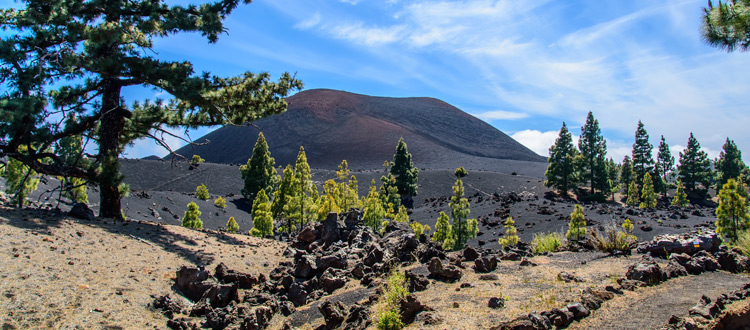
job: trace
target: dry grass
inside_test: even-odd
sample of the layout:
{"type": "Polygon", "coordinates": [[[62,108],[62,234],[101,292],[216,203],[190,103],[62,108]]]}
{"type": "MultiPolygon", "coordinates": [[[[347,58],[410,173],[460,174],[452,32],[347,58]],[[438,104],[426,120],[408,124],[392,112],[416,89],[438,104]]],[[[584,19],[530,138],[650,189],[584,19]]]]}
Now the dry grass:
{"type": "Polygon", "coordinates": [[[444,319],[444,323],[433,327],[416,324],[411,325],[410,329],[424,328],[443,329],[461,328],[470,329],[488,328],[532,311],[540,311],[565,306],[571,302],[579,300],[581,291],[587,287],[603,287],[611,284],[611,276],[624,274],[633,258],[605,258],[588,261],[585,265],[581,265],[572,252],[557,253],[553,257],[539,256],[530,259],[539,266],[529,267],[519,267],[519,262],[509,261],[501,261],[495,273],[498,277],[498,281],[480,281],[479,275],[470,268],[470,263],[463,263],[466,267],[462,280],[456,283],[433,282],[426,291],[417,293],[418,300],[433,308],[444,319]],[[557,275],[562,271],[567,271],[582,277],[587,281],[581,283],[568,283],[558,280],[557,275]],[[491,297],[506,297],[505,308],[494,310],[486,306],[491,297]],[[475,287],[456,290],[464,282],[473,283],[475,287]],[[458,308],[453,307],[454,302],[458,302],[458,308]]]}
{"type": "Polygon", "coordinates": [[[161,295],[168,294],[177,299],[183,299],[171,289],[175,272],[182,265],[201,264],[212,270],[220,262],[224,262],[229,268],[254,274],[267,273],[282,259],[283,244],[242,235],[229,235],[201,232],[180,227],[138,222],[86,221],[67,219],[36,211],[0,208],[0,326],[4,329],[126,329],[165,328],[165,317],[147,308],[153,294],[161,295]]]}

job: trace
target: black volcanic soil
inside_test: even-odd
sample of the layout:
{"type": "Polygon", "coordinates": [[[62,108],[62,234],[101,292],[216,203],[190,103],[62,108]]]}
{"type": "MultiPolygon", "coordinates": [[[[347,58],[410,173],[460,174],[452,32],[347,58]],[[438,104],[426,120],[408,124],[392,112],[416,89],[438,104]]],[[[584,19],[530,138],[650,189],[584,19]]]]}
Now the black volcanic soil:
{"type": "Polygon", "coordinates": [[[316,89],[301,92],[287,99],[289,106],[286,113],[255,121],[252,126],[226,126],[197,139],[198,142],[211,141],[205,146],[186,146],[177,150],[179,154],[189,157],[195,153],[212,163],[238,164],[245,163],[250,156],[260,128],[264,134],[278,165],[293,164],[300,146],[304,146],[310,165],[315,168],[335,168],[342,159],[347,159],[352,169],[376,169],[387,159],[391,159],[399,137],[404,138],[414,159],[437,168],[454,168],[460,166],[471,166],[473,157],[530,161],[538,162],[546,160],[490,125],[442,101],[430,98],[397,98],[375,97],[331,90],[316,89]]]}

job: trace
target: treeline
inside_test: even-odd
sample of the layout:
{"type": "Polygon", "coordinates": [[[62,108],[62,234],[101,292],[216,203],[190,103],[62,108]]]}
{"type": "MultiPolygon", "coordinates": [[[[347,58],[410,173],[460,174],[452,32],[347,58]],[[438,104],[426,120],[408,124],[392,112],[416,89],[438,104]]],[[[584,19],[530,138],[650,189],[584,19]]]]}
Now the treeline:
{"type": "Polygon", "coordinates": [[[623,192],[622,200],[629,205],[645,208],[655,208],[659,202],[685,207],[689,203],[688,195],[694,199],[707,198],[708,189],[713,187],[719,192],[731,178],[743,185],[747,183],[750,171],[742,159],[741,152],[732,139],[727,139],[718,158],[712,161],[701,147],[697,140],[691,132],[686,147],[679,155],[678,163],[672,153],[662,134],[654,159],[654,146],[650,143],[649,135],[641,121],[638,122],[632,152],[619,163],[607,157],[607,144],[600,131],[598,120],[589,112],[585,123],[582,127],[577,147],[573,143],[572,135],[564,122],[554,145],[550,146],[545,186],[555,189],[560,195],[567,197],[572,190],[581,201],[605,201],[610,198],[614,200],[615,193],[623,192]],[[667,193],[670,188],[676,188],[670,202],[667,193]]]}

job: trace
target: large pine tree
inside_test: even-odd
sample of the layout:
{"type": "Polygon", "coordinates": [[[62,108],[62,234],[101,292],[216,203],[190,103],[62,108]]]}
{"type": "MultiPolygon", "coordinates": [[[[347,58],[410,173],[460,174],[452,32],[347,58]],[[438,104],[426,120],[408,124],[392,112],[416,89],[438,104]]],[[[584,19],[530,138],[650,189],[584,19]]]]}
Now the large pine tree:
{"type": "Polygon", "coordinates": [[[412,161],[412,155],[408,151],[407,146],[403,138],[400,138],[397,145],[396,152],[393,157],[393,161],[390,165],[390,173],[396,178],[396,186],[398,189],[398,193],[402,196],[417,196],[418,169],[414,165],[412,161]]]}
{"type": "Polygon", "coordinates": [[[22,162],[38,173],[85,179],[99,184],[101,217],[122,219],[120,198],[125,189],[118,159],[125,145],[142,138],[150,138],[170,150],[165,139],[170,134],[166,127],[186,126],[191,128],[229,124],[241,124],[286,110],[284,98],[288,92],[301,87],[301,83],[290,75],[284,73],[278,82],[271,82],[269,73],[255,74],[247,72],[235,77],[227,78],[195,73],[190,62],[158,59],[152,48],[155,40],[181,32],[197,32],[213,44],[226,29],[222,21],[241,3],[248,4],[251,0],[224,0],[198,5],[169,5],[160,0],[85,0],[73,1],[51,0],[23,0],[20,9],[2,9],[0,27],[4,31],[0,56],[0,76],[7,88],[0,98],[3,122],[0,126],[0,150],[4,155],[22,162]],[[80,164],[72,166],[47,150],[58,139],[77,135],[85,136],[98,146],[98,153],[90,165],[80,164]],[[123,88],[138,86],[157,89],[170,95],[170,102],[161,101],[127,104],[122,95],[123,88]],[[60,113],[76,113],[77,121],[74,125],[55,125],[47,121],[60,113]],[[21,145],[31,146],[25,155],[18,150],[21,145]]]}
{"type": "Polygon", "coordinates": [[[658,148],[657,157],[657,166],[659,170],[657,174],[660,177],[664,184],[664,189],[662,189],[663,197],[666,197],[666,191],[667,193],[666,184],[668,181],[668,176],[674,169],[675,159],[672,155],[668,145],[665,140],[664,136],[662,135],[658,148]]]}
{"type": "Polygon", "coordinates": [[[698,185],[702,184],[707,189],[711,173],[710,161],[705,151],[701,150],[700,144],[691,132],[688,140],[686,149],[679,153],[679,159],[678,174],[686,190],[691,192],[695,192],[699,189],[698,185]]]}
{"type": "Polygon", "coordinates": [[[608,180],[606,168],[606,155],[607,151],[606,142],[601,134],[598,121],[594,117],[591,111],[589,112],[585,123],[582,127],[578,143],[578,149],[583,160],[581,165],[578,169],[581,177],[586,179],[590,184],[591,193],[594,194],[597,187],[604,193],[608,188],[608,180]]]}
{"type": "Polygon", "coordinates": [[[629,156],[627,154],[624,158],[622,163],[620,167],[620,171],[619,180],[621,188],[627,193],[630,186],[631,182],[633,182],[633,173],[632,162],[629,156]]]}
{"type": "Polygon", "coordinates": [[[549,164],[545,173],[546,179],[544,183],[546,187],[552,187],[558,191],[561,195],[567,196],[569,190],[573,188],[576,182],[575,159],[577,152],[573,145],[571,132],[569,132],[564,122],[554,145],[551,146],[549,150],[550,155],[548,159],[549,164]]]}
{"type": "Polygon", "coordinates": [[[318,189],[314,187],[312,180],[311,171],[305,153],[304,148],[300,147],[295,165],[292,185],[292,189],[286,210],[286,216],[296,220],[299,225],[303,225],[311,218],[307,215],[318,210],[315,204],[318,189]]]}
{"type": "Polygon", "coordinates": [[[642,189],[643,180],[646,173],[653,173],[654,161],[652,157],[653,146],[649,141],[649,136],[642,122],[639,120],[637,129],[635,133],[635,143],[633,144],[632,157],[632,166],[634,175],[634,179],[640,191],[642,189]]]}
{"type": "Polygon", "coordinates": [[[252,156],[248,160],[246,165],[240,166],[241,175],[244,182],[244,186],[241,192],[244,198],[254,201],[259,191],[263,189],[267,195],[272,196],[274,192],[278,173],[274,167],[275,161],[271,154],[265,138],[261,131],[252,152],[252,156]]]}
{"type": "Polygon", "coordinates": [[[742,174],[748,175],[748,168],[742,159],[742,155],[741,152],[734,142],[734,141],[727,138],[725,143],[716,162],[716,187],[717,191],[720,191],[724,184],[728,182],[730,178],[738,180],[742,174]]]}
{"type": "Polygon", "coordinates": [[[719,204],[716,210],[717,222],[716,220],[717,233],[722,234],[733,242],[737,240],[739,232],[746,230],[750,227],[750,216],[747,201],[740,189],[748,189],[742,185],[738,185],[735,179],[730,179],[722,188],[718,196],[719,204]]]}
{"type": "Polygon", "coordinates": [[[475,238],[477,231],[477,223],[476,219],[469,219],[468,216],[470,212],[470,205],[467,198],[464,197],[464,187],[461,178],[458,178],[453,187],[453,194],[449,203],[449,207],[451,208],[451,215],[453,222],[451,227],[453,235],[454,249],[459,249],[463,247],[468,239],[475,238]]]}

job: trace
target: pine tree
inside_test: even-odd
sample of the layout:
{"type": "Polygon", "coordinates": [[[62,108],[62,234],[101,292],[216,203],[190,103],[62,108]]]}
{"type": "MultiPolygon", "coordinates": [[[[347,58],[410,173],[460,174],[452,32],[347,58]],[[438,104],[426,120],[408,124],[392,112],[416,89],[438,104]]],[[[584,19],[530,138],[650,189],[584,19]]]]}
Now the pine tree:
{"type": "Polygon", "coordinates": [[[363,222],[377,232],[380,232],[383,227],[383,221],[386,212],[383,206],[380,198],[373,179],[372,185],[370,188],[368,196],[365,198],[364,205],[363,222]]]}
{"type": "Polygon", "coordinates": [[[278,174],[275,168],[275,161],[271,154],[265,138],[261,131],[252,152],[252,156],[247,160],[247,164],[240,166],[241,175],[245,185],[241,191],[242,196],[246,199],[253,201],[260,190],[264,189],[268,195],[272,196],[277,184],[275,180],[278,174]]]}
{"type": "Polygon", "coordinates": [[[734,141],[727,138],[718,159],[717,159],[715,168],[716,172],[716,190],[720,191],[724,184],[730,179],[738,179],[743,173],[748,174],[748,168],[742,159],[742,155],[741,152],[734,142],[734,141]]]}
{"type": "Polygon", "coordinates": [[[600,155],[595,162],[594,187],[599,190],[600,194],[606,199],[606,196],[608,196],[612,190],[613,185],[616,185],[610,179],[609,163],[608,162],[604,155],[600,155]]]}
{"type": "Polygon", "coordinates": [[[194,202],[190,202],[187,206],[188,210],[184,212],[184,215],[182,219],[182,226],[189,228],[198,229],[202,229],[203,224],[200,218],[201,212],[198,205],[194,202]]]}
{"type": "Polygon", "coordinates": [[[718,6],[714,7],[711,1],[709,0],[707,8],[704,8],[702,31],[703,39],[710,45],[729,52],[737,50],[746,51],[750,48],[750,3],[746,0],[735,0],[719,1],[718,6]]]}
{"type": "MultiPolygon", "coordinates": [[[[662,134],[660,143],[658,147],[657,160],[656,164],[657,164],[659,170],[658,175],[665,184],[665,188],[668,181],[668,176],[674,169],[675,159],[672,155],[668,145],[665,141],[664,137],[662,134]]],[[[662,188],[663,197],[666,197],[667,189],[663,189],[662,188]]]]}
{"type": "MultiPolygon", "coordinates": [[[[294,176],[293,171],[290,165],[287,165],[283,171],[283,177],[280,181],[279,188],[274,197],[271,209],[274,219],[280,219],[287,214],[289,208],[288,203],[293,196],[294,191],[294,176]]],[[[292,232],[294,227],[293,220],[291,217],[286,217],[286,226],[284,226],[288,234],[292,232]]]]}
{"type": "Polygon", "coordinates": [[[674,197],[671,204],[673,206],[683,207],[687,207],[689,204],[689,202],[687,198],[687,194],[685,193],[683,183],[679,180],[678,179],[676,189],[674,197]]]}
{"type": "Polygon", "coordinates": [[[657,203],[657,198],[652,181],[650,173],[646,173],[644,177],[644,181],[642,185],[643,186],[642,190],[641,197],[642,202],[640,203],[639,208],[643,209],[648,208],[650,209],[656,207],[657,203]]]}
{"type": "Polygon", "coordinates": [[[350,209],[359,207],[358,185],[356,177],[350,174],[347,161],[343,160],[336,171],[337,179],[337,196],[334,197],[342,212],[348,211],[350,209]]]}
{"type": "Polygon", "coordinates": [[[347,189],[344,195],[343,205],[342,210],[347,211],[352,208],[360,208],[361,206],[360,199],[358,193],[358,182],[355,176],[351,175],[348,183],[347,184],[347,189]]]}
{"type": "Polygon", "coordinates": [[[585,237],[587,232],[586,226],[586,222],[584,216],[583,209],[580,204],[576,204],[574,210],[570,216],[571,220],[569,224],[569,229],[566,234],[566,238],[573,241],[578,241],[585,237]]]}
{"type": "Polygon", "coordinates": [[[192,169],[198,167],[201,163],[205,162],[205,158],[204,160],[200,155],[193,154],[190,161],[190,168],[192,169]]]}
{"type": "Polygon", "coordinates": [[[288,217],[295,219],[299,225],[304,225],[310,218],[306,215],[313,211],[317,211],[315,204],[315,194],[317,194],[317,189],[314,189],[309,164],[308,166],[306,155],[303,147],[300,148],[295,165],[293,178],[293,187],[290,201],[288,203],[289,207],[286,213],[288,217]]]}
{"type": "Polygon", "coordinates": [[[627,194],[631,183],[633,182],[633,172],[632,163],[630,157],[626,155],[623,160],[620,170],[619,182],[626,193],[627,194]]]}
{"type": "Polygon", "coordinates": [[[722,188],[718,196],[719,204],[716,210],[717,221],[716,222],[717,233],[722,234],[732,242],[736,241],[738,237],[738,233],[748,229],[750,226],[750,210],[746,198],[741,195],[738,189],[738,185],[735,179],[730,179],[722,188]]]}
{"type": "Polygon", "coordinates": [[[564,122],[554,145],[549,148],[550,156],[548,159],[549,164],[545,173],[546,180],[543,184],[547,187],[552,187],[558,191],[561,195],[567,196],[569,190],[573,188],[576,180],[575,166],[574,162],[577,152],[572,143],[572,136],[568,130],[564,122]]]}
{"type": "Polygon", "coordinates": [[[262,188],[257,194],[256,198],[253,202],[252,215],[253,213],[253,226],[250,231],[250,235],[260,237],[270,236],[274,234],[274,224],[271,209],[271,205],[268,196],[262,188]]]}
{"type": "Polygon", "coordinates": [[[234,217],[230,217],[226,225],[227,229],[228,232],[233,233],[237,232],[239,230],[239,226],[234,217]]]}
{"type": "Polygon", "coordinates": [[[417,194],[418,169],[413,165],[412,156],[407,150],[407,146],[403,138],[400,138],[394,156],[393,161],[390,165],[390,173],[395,177],[398,193],[402,196],[416,196],[417,194]]]}
{"type": "Polygon", "coordinates": [[[503,237],[498,239],[499,245],[503,248],[516,245],[520,242],[520,238],[517,235],[517,230],[514,225],[515,223],[513,219],[509,216],[504,223],[505,233],[503,237]]]}
{"type": "Polygon", "coordinates": [[[408,212],[405,206],[401,205],[394,219],[395,222],[409,222],[409,217],[408,212]]]}
{"type": "Polygon", "coordinates": [[[318,213],[318,220],[324,220],[330,212],[337,213],[342,212],[337,203],[336,198],[339,194],[338,187],[334,180],[328,180],[324,183],[323,192],[324,194],[320,197],[318,213]]]}
{"type": "Polygon", "coordinates": [[[454,171],[454,175],[459,179],[465,177],[467,174],[468,176],[468,171],[462,166],[461,166],[454,171]]]}
{"type": "Polygon", "coordinates": [[[613,198],[614,201],[614,195],[619,189],[620,185],[619,179],[620,169],[618,165],[614,162],[613,158],[610,158],[607,163],[608,177],[610,184],[610,189],[609,193],[613,198]]]}
{"type": "Polygon", "coordinates": [[[209,192],[205,184],[202,184],[196,187],[196,194],[195,192],[196,198],[198,198],[204,200],[208,200],[210,197],[209,192]]]}
{"type": "Polygon", "coordinates": [[[632,159],[632,166],[634,175],[634,179],[641,191],[644,177],[647,173],[653,172],[654,160],[653,162],[652,155],[653,146],[649,141],[649,136],[642,122],[639,120],[637,129],[635,133],[635,143],[633,144],[632,159]]]}
{"type": "Polygon", "coordinates": [[[459,177],[456,181],[453,187],[453,194],[449,203],[449,207],[451,208],[451,216],[453,221],[452,226],[455,244],[452,246],[456,249],[462,248],[468,239],[475,237],[477,232],[477,224],[476,219],[467,219],[470,212],[470,205],[467,198],[464,197],[464,188],[462,180],[459,177]]]}
{"type": "Polygon", "coordinates": [[[384,209],[386,209],[387,213],[392,213],[396,210],[401,206],[401,196],[398,192],[397,181],[393,175],[394,174],[390,173],[386,176],[380,176],[381,184],[379,196],[381,198],[384,209]]]}
{"type": "Polygon", "coordinates": [[[639,202],[640,202],[638,190],[635,181],[631,181],[630,185],[627,191],[627,197],[626,204],[632,206],[639,206],[639,202]]]}
{"type": "Polygon", "coordinates": [[[631,235],[634,229],[634,226],[629,218],[626,218],[622,225],[623,230],[629,235],[631,235]]]}
{"type": "Polygon", "coordinates": [[[691,132],[688,141],[686,149],[679,154],[680,162],[678,169],[679,177],[687,191],[694,192],[698,190],[698,184],[701,184],[707,188],[711,173],[710,162],[705,151],[701,150],[700,144],[691,132]]]}
{"type": "Polygon", "coordinates": [[[224,197],[220,196],[218,196],[214,201],[214,205],[217,207],[222,208],[222,209],[226,207],[226,200],[224,197]]]}
{"type": "Polygon", "coordinates": [[[182,32],[197,32],[213,44],[227,30],[222,21],[244,0],[222,0],[195,6],[169,5],[160,0],[124,1],[39,1],[23,0],[18,9],[2,9],[3,50],[0,59],[5,90],[0,99],[1,107],[6,114],[0,127],[0,153],[22,162],[40,174],[75,177],[99,184],[101,217],[122,219],[120,198],[125,190],[118,159],[126,145],[142,138],[149,138],[166,146],[170,128],[240,124],[285,111],[287,105],[284,98],[289,92],[302,87],[301,82],[284,73],[277,82],[270,81],[270,73],[254,74],[247,72],[235,77],[223,78],[206,73],[196,74],[190,62],[158,59],[152,49],[154,41],[182,32]],[[62,138],[77,135],[88,136],[98,147],[97,161],[87,165],[69,166],[46,150],[31,150],[25,156],[17,148],[22,145],[47,146],[62,138]],[[154,89],[170,94],[169,100],[129,104],[122,96],[123,90],[133,86],[154,89]],[[74,125],[50,125],[49,119],[61,113],[75,113],[79,121],[74,125]]]}
{"type": "Polygon", "coordinates": [[[583,159],[582,166],[578,169],[580,176],[590,182],[591,195],[595,193],[595,188],[606,188],[607,176],[605,159],[607,151],[606,142],[601,134],[601,131],[599,127],[598,120],[594,119],[592,112],[589,112],[585,123],[582,127],[578,143],[578,150],[583,159]]]}
{"type": "Polygon", "coordinates": [[[445,212],[441,211],[436,223],[435,227],[435,231],[432,237],[432,241],[438,242],[442,244],[445,240],[449,238],[451,234],[451,227],[448,216],[445,212]]]}

